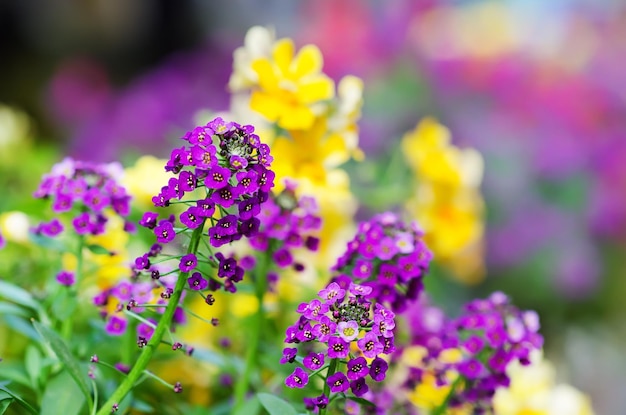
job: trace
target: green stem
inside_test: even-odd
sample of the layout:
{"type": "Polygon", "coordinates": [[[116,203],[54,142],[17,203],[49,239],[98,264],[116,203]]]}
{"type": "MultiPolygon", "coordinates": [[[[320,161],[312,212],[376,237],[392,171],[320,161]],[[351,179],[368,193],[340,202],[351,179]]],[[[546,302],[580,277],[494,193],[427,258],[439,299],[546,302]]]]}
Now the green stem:
{"type": "Polygon", "coordinates": [[[452,384],[448,393],[442,403],[431,412],[431,415],[443,415],[447,408],[448,404],[450,400],[454,394],[457,388],[463,380],[463,376],[458,376],[452,384]]]}
{"type": "Polygon", "coordinates": [[[265,315],[263,303],[264,294],[267,290],[267,274],[270,262],[271,250],[262,255],[254,272],[255,293],[258,301],[258,308],[251,322],[251,331],[249,334],[244,371],[241,377],[239,377],[235,385],[234,394],[234,405],[232,413],[237,413],[245,403],[245,398],[248,391],[251,375],[256,371],[258,351],[265,321],[265,315]]]}
{"type": "MultiPolygon", "coordinates": [[[[187,279],[189,272],[181,272],[178,277],[174,291],[171,296],[164,312],[148,344],[143,348],[141,353],[134,366],[127,376],[97,413],[97,415],[109,415],[114,404],[119,404],[122,400],[132,389],[137,381],[144,373],[144,371],[161,341],[165,333],[169,328],[175,311],[177,307],[187,279]]],[[[187,252],[192,253],[196,252],[202,235],[203,225],[194,230],[187,252]]]]}
{"type": "MultiPolygon", "coordinates": [[[[339,360],[338,358],[335,358],[331,360],[328,371],[324,380],[324,384],[323,393],[326,396],[330,399],[330,386],[327,381],[329,377],[333,375],[336,371],[339,360]]],[[[320,408],[319,413],[319,415],[325,415],[326,413],[327,408],[320,408]]]]}

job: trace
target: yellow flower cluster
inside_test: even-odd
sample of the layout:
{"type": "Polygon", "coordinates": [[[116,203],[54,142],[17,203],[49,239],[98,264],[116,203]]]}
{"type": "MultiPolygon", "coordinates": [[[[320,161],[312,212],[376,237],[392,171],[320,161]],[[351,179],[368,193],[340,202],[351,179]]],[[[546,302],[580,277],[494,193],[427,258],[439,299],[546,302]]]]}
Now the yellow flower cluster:
{"type": "Polygon", "coordinates": [[[247,34],[243,46],[234,52],[234,69],[228,85],[234,94],[232,111],[234,116],[255,124],[262,141],[271,145],[274,160],[272,167],[276,174],[276,192],[280,192],[284,187],[283,179],[289,178],[299,183],[298,193],[316,196],[324,223],[321,236],[323,252],[334,258],[329,252],[351,222],[358,203],[349,188],[349,177],[339,166],[352,158],[359,160],[364,157],[358,146],[358,131],[357,122],[361,114],[363,83],[358,77],[347,76],[339,81],[336,96],[334,82],[322,72],[323,58],[319,49],[313,45],[306,45],[296,52],[293,41],[287,38],[276,40],[270,30],[260,27],[252,27],[247,34]],[[262,122],[250,119],[256,115],[262,115],[262,122]]]}
{"type": "Polygon", "coordinates": [[[507,368],[507,373],[511,379],[510,388],[498,388],[494,397],[494,415],[590,415],[594,414],[589,398],[573,387],[566,384],[555,384],[555,370],[551,363],[543,359],[541,351],[536,351],[531,354],[531,365],[523,366],[516,362],[512,362],[507,368]]]}
{"type": "Polygon", "coordinates": [[[449,130],[432,118],[426,118],[419,123],[414,131],[407,133],[402,139],[402,150],[409,165],[415,174],[417,182],[416,188],[406,206],[407,211],[423,227],[427,244],[433,250],[436,260],[450,269],[455,277],[464,282],[471,283],[479,282],[484,277],[483,246],[484,220],[483,215],[484,205],[480,190],[483,168],[482,156],[475,149],[460,149],[451,144],[449,130]]]}

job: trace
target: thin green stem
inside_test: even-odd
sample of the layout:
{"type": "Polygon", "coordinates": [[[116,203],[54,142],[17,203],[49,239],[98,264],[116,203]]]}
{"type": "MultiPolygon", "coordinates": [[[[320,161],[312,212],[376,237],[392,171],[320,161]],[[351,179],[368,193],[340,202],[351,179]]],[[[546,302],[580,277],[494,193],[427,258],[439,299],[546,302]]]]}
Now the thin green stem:
{"type": "MultiPolygon", "coordinates": [[[[148,344],[143,348],[141,353],[134,366],[127,376],[97,413],[97,415],[109,415],[114,404],[119,404],[124,397],[131,391],[134,386],[136,381],[140,378],[160,343],[166,331],[168,331],[175,311],[177,307],[189,273],[187,272],[181,272],[178,277],[174,291],[171,296],[164,312],[148,344]]],[[[202,235],[203,225],[194,230],[187,253],[196,253],[202,235]]]]}
{"type": "MultiPolygon", "coordinates": [[[[329,393],[330,395],[330,386],[327,381],[329,377],[333,375],[336,371],[339,360],[338,358],[333,358],[330,363],[328,371],[324,380],[324,384],[323,393],[326,396],[330,398],[329,393]]],[[[328,408],[320,408],[319,415],[325,415],[326,413],[326,409],[328,408]]]]}
{"type": "Polygon", "coordinates": [[[265,323],[265,315],[263,303],[264,294],[267,290],[267,274],[270,262],[270,258],[271,252],[265,252],[261,257],[253,274],[255,287],[255,292],[258,303],[258,308],[250,324],[252,324],[248,339],[249,339],[243,375],[237,379],[234,391],[234,402],[233,413],[237,413],[244,404],[246,395],[248,391],[251,375],[256,371],[258,352],[259,346],[265,323]]]}

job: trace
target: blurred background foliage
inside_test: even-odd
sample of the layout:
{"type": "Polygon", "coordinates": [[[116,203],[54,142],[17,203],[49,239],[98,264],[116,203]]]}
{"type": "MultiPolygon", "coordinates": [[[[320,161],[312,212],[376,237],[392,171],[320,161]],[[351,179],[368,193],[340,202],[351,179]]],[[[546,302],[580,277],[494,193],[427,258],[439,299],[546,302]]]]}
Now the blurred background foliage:
{"type": "MultiPolygon", "coordinates": [[[[347,163],[352,191],[360,201],[357,217],[410,203],[414,167],[400,142],[426,116],[446,126],[449,142],[463,151],[473,148],[481,155],[482,180],[472,186],[484,198],[476,214],[487,219],[464,263],[437,262],[430,287],[436,300],[452,310],[466,299],[503,289],[521,309],[537,309],[542,319],[548,357],[557,365],[559,376],[590,395],[598,414],[620,414],[626,399],[620,392],[626,379],[625,270],[626,211],[626,4],[618,0],[384,1],[192,1],[51,0],[46,2],[0,0],[0,190],[0,228],[12,242],[10,255],[33,255],[29,244],[19,244],[22,237],[7,230],[7,217],[17,210],[36,216],[40,207],[30,196],[42,174],[64,156],[132,165],[141,154],[164,157],[180,134],[191,128],[204,111],[226,111],[231,104],[227,86],[232,67],[232,55],[252,25],[271,26],[279,37],[292,37],[298,47],[312,42],[323,52],[325,73],[337,82],[344,75],[353,74],[364,80],[364,106],[358,135],[366,159],[347,163]]],[[[0,264],[2,275],[20,275],[27,286],[41,270],[36,263],[0,264]]],[[[0,345],[10,340],[0,332],[0,345]]]]}

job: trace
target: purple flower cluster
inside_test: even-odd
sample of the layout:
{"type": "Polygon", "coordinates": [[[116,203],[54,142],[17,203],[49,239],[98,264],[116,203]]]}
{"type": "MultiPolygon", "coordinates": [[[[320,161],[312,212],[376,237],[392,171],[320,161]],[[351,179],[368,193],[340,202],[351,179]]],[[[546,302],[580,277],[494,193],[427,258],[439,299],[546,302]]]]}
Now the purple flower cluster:
{"type": "Polygon", "coordinates": [[[312,251],[317,251],[319,244],[319,239],[316,235],[321,227],[321,219],[318,214],[318,207],[314,198],[306,196],[298,198],[295,194],[295,184],[288,182],[285,190],[276,196],[272,195],[261,208],[259,213],[260,225],[259,232],[249,239],[250,245],[256,250],[262,252],[272,251],[273,263],[280,268],[292,267],[295,271],[303,271],[306,267],[297,261],[294,251],[302,248],[312,251]]]}
{"type": "MultiPolygon", "coordinates": [[[[194,200],[185,200],[188,207],[179,217],[181,223],[188,229],[195,229],[204,225],[205,221],[210,220],[211,225],[208,231],[211,245],[217,247],[239,239],[243,236],[249,237],[258,231],[260,222],[256,217],[259,213],[261,204],[267,200],[275,175],[269,168],[272,160],[268,145],[260,143],[259,137],[254,132],[254,127],[225,121],[221,118],[217,118],[203,126],[198,126],[182,137],[189,144],[173,150],[165,168],[177,176],[169,179],[168,184],[162,188],[159,194],[153,197],[153,202],[156,207],[166,207],[173,201],[181,201],[186,194],[192,194],[194,200]],[[217,209],[219,219],[215,218],[217,209]]],[[[140,224],[153,229],[159,243],[167,243],[173,240],[175,236],[174,225],[168,221],[158,221],[158,215],[147,211],[140,224]]]]}
{"type": "MultiPolygon", "coordinates": [[[[106,224],[108,220],[104,212],[110,208],[118,215],[125,217],[129,214],[131,197],[119,183],[119,179],[123,172],[121,165],[116,163],[100,164],[75,160],[67,158],[54,166],[49,174],[44,175],[38,188],[34,193],[35,198],[52,199],[52,210],[57,213],[71,212],[71,223],[75,232],[80,235],[96,235],[104,233],[106,224]]],[[[63,224],[59,219],[55,218],[48,222],[42,222],[35,228],[34,232],[50,237],[55,237],[65,230],[63,224]]],[[[125,230],[132,230],[132,225],[128,222],[125,230]]]]}
{"type": "MultiPolygon", "coordinates": [[[[331,359],[339,359],[347,365],[329,375],[326,380],[330,392],[336,393],[345,392],[350,389],[355,396],[362,396],[368,391],[367,376],[378,383],[385,378],[388,364],[380,355],[393,353],[395,350],[393,330],[395,326],[395,314],[383,306],[372,302],[372,287],[351,284],[347,290],[333,282],[318,293],[321,300],[315,299],[308,303],[300,304],[297,311],[301,315],[297,323],[287,329],[285,342],[300,344],[307,353],[302,362],[305,368],[316,373],[330,364],[331,359]]],[[[310,374],[299,366],[284,380],[287,386],[293,388],[301,388],[308,385],[310,374]]],[[[293,363],[299,350],[295,347],[284,348],[281,363],[293,363]]],[[[323,395],[316,398],[307,398],[305,404],[309,407],[314,406],[320,408],[328,404],[328,397],[323,395]]]]}
{"type": "Polygon", "coordinates": [[[356,281],[363,286],[372,287],[372,297],[379,303],[390,304],[394,311],[400,312],[407,307],[407,300],[415,300],[423,289],[422,278],[427,270],[433,255],[422,239],[423,233],[414,222],[409,225],[405,224],[394,213],[387,212],[375,216],[369,221],[360,223],[356,235],[347,245],[347,250],[338,260],[333,269],[340,274],[334,279],[342,285],[346,285],[351,281],[356,281]]]}
{"type": "Polygon", "coordinates": [[[412,333],[413,344],[422,346],[428,351],[419,366],[411,368],[407,385],[411,387],[420,382],[424,371],[432,371],[442,386],[446,381],[446,374],[451,372],[459,375],[464,385],[457,389],[449,402],[451,406],[469,403],[481,413],[489,413],[492,409],[491,401],[497,387],[508,387],[510,380],[506,373],[506,366],[515,359],[524,365],[529,363],[530,350],[542,348],[543,338],[538,332],[540,326],[537,313],[533,311],[521,311],[511,304],[507,296],[500,292],[495,292],[489,298],[473,300],[464,306],[462,315],[455,319],[445,319],[442,312],[434,307],[423,307],[420,313],[410,313],[409,321],[412,333]],[[460,358],[453,362],[443,362],[440,358],[444,350],[455,350],[460,352],[460,358]]]}

